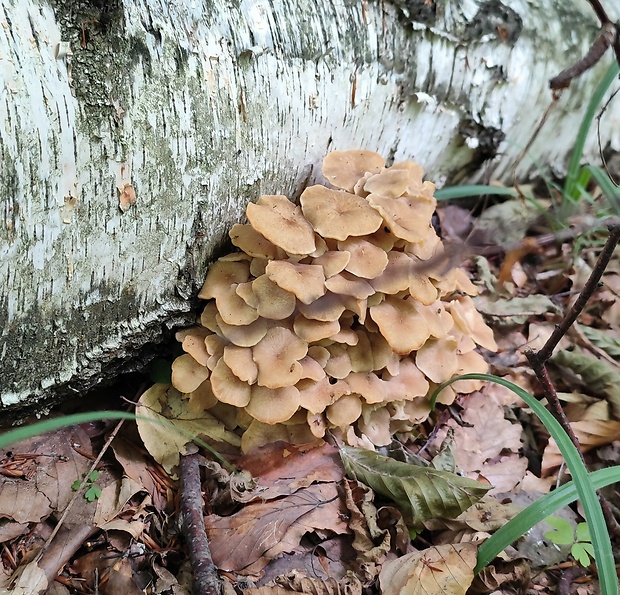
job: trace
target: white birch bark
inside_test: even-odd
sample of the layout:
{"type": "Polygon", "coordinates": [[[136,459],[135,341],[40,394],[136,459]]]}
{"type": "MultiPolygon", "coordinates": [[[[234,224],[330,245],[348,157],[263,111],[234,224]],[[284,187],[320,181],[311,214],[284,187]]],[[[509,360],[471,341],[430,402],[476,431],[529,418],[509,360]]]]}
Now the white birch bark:
{"type": "MultiPolygon", "coordinates": [[[[39,398],[79,390],[116,371],[142,345],[160,340],[164,329],[193,320],[194,297],[230,226],[242,218],[246,203],[262,193],[292,193],[297,182],[331,150],[358,147],[373,149],[392,159],[417,159],[439,185],[460,172],[475,180],[481,169],[466,169],[477,158],[476,143],[504,138],[492,163],[495,177],[504,178],[550,101],[547,80],[580,57],[597,34],[596,23],[583,0],[506,1],[450,0],[435,2],[398,0],[409,17],[387,0],[241,0],[237,3],[213,0],[0,0],[0,182],[3,219],[0,223],[0,395],[2,407],[36,403],[39,398]],[[136,203],[124,212],[118,206],[122,191],[136,194],[136,203]],[[481,137],[463,138],[475,122],[481,137]]],[[[532,149],[532,155],[562,171],[591,88],[606,66],[574,83],[532,149]]],[[[619,139],[611,133],[620,113],[617,101],[604,116],[603,144],[616,149],[619,139]]],[[[596,155],[596,138],[588,144],[588,156],[596,155]]]]}

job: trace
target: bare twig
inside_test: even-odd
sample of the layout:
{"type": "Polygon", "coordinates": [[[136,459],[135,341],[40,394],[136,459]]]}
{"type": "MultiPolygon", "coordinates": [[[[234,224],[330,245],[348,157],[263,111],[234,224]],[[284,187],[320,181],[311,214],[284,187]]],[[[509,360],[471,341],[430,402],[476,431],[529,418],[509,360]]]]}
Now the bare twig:
{"type": "Polygon", "coordinates": [[[217,569],[212,560],[204,523],[200,475],[199,455],[195,453],[181,456],[179,468],[181,481],[181,516],[192,568],[194,593],[205,595],[218,595],[221,591],[221,584],[217,573],[217,569]]]}
{"type": "MultiPolygon", "coordinates": [[[[603,274],[620,239],[620,226],[616,223],[610,226],[610,234],[593,270],[584,287],[568,312],[541,349],[536,353],[530,349],[526,350],[526,356],[540,383],[552,413],[556,418],[577,449],[581,457],[585,461],[578,439],[572,429],[561,404],[547,370],[546,363],[557,345],[570,329],[594,292],[598,287],[603,274]]],[[[620,528],[607,501],[599,492],[599,498],[609,530],[616,535],[620,535],[620,528]]]]}
{"type": "Polygon", "coordinates": [[[605,25],[585,56],[576,63],[548,81],[551,91],[558,91],[569,87],[573,79],[578,77],[599,62],[609,47],[615,42],[616,36],[616,30],[615,26],[610,22],[605,25]]]}
{"type": "Polygon", "coordinates": [[[555,348],[561,339],[568,331],[575,321],[598,286],[602,276],[613,254],[614,250],[620,239],[620,226],[616,224],[610,228],[610,234],[594,268],[583,289],[567,314],[561,322],[556,328],[543,347],[538,353],[534,354],[536,359],[544,365],[551,356],[555,348]]]}

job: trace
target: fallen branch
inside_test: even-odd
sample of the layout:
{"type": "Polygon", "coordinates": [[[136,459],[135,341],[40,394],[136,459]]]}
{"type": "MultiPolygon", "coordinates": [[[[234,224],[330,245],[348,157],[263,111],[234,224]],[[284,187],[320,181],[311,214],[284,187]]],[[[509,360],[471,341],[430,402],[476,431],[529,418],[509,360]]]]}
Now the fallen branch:
{"type": "Polygon", "coordinates": [[[180,490],[182,524],[191,563],[193,578],[193,589],[195,593],[202,595],[218,595],[221,591],[221,585],[217,573],[217,569],[212,560],[204,523],[200,473],[200,456],[195,453],[181,456],[180,465],[181,492],[180,490]]]}

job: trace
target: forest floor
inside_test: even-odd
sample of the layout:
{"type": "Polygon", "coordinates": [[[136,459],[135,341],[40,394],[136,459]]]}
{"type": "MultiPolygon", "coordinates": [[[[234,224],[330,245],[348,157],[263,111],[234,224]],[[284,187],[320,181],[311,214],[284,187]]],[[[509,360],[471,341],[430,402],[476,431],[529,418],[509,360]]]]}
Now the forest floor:
{"type": "MultiPolygon", "coordinates": [[[[225,592],[257,595],[299,593],[332,594],[462,593],[591,594],[600,592],[579,505],[569,506],[553,514],[554,519],[537,525],[474,578],[477,546],[524,507],[570,479],[556,444],[525,403],[507,388],[489,382],[480,390],[459,398],[449,407],[439,406],[416,433],[403,434],[381,453],[398,459],[443,457],[459,474],[493,488],[456,519],[431,519],[417,525],[415,531],[406,525],[407,516],[394,502],[347,475],[337,447],[323,442],[297,447],[280,442],[240,455],[231,448],[219,452],[246,474],[237,474],[206,458],[197,458],[202,470],[200,491],[176,466],[167,474],[152,444],[163,440],[161,427],[150,431],[132,421],[101,421],[64,428],[20,442],[0,452],[0,593],[189,594],[194,573],[187,552],[199,547],[198,538],[180,519],[180,507],[202,491],[209,546],[225,592]]],[[[586,283],[606,236],[606,231],[577,233],[562,242],[542,242],[549,227],[536,215],[517,227],[514,212],[520,201],[510,200],[473,219],[467,210],[453,205],[439,210],[443,240],[458,243],[466,239],[477,221],[519,228],[514,246],[487,258],[473,255],[463,264],[480,290],[476,305],[494,331],[498,352],[483,351],[492,372],[513,382],[539,398],[542,393],[524,352],[540,349],[586,283]]],[[[603,281],[550,360],[549,372],[591,471],[620,463],[620,261],[615,257],[606,270],[603,281]]],[[[149,386],[148,376],[133,376],[50,413],[55,418],[75,411],[127,409],[127,401],[135,403],[149,386]]],[[[620,511],[620,496],[612,486],[604,491],[612,511],[620,511]]],[[[572,219],[574,229],[587,220],[579,214],[572,219]]]]}

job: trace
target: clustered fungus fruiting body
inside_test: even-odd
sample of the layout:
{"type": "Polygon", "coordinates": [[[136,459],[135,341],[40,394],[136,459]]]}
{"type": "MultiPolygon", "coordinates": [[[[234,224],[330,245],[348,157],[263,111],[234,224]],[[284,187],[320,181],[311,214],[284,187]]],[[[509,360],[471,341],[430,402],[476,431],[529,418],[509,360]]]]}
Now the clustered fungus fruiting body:
{"type": "MultiPolygon", "coordinates": [[[[327,429],[349,444],[371,448],[388,444],[395,433],[409,431],[429,415],[428,397],[437,385],[463,372],[487,372],[487,365],[475,345],[496,351],[493,334],[475,308],[471,296],[478,292],[462,269],[441,270],[426,261],[444,249],[430,221],[436,206],[433,183],[423,181],[423,168],[409,161],[387,167],[379,155],[369,151],[334,151],[323,161],[323,173],[333,189],[318,185],[305,189],[297,206],[283,195],[262,196],[247,208],[248,223],[234,225],[229,236],[240,251],[221,258],[211,266],[199,297],[208,300],[197,327],[178,332],[185,354],[174,360],[171,383],[189,398],[191,407],[209,408],[230,427],[242,428],[242,449],[278,439],[301,443],[325,435],[327,429]]],[[[439,401],[450,404],[457,392],[466,393],[480,388],[478,381],[459,381],[442,391],[439,401]]]]}

